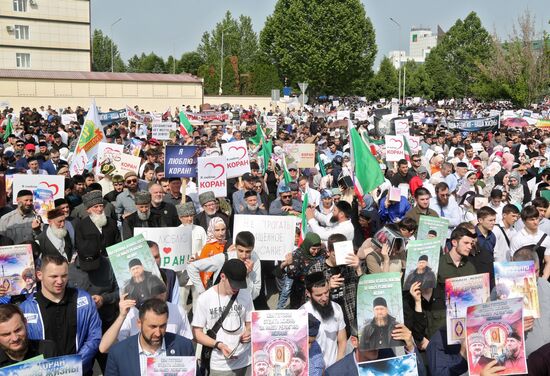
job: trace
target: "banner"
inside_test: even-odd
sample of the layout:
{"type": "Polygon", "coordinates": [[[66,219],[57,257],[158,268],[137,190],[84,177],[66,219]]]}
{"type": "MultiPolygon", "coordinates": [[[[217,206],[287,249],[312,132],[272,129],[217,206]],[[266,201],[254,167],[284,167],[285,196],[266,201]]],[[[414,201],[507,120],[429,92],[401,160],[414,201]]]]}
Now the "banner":
{"type": "Polygon", "coordinates": [[[192,356],[159,356],[155,357],[147,357],[147,376],[164,376],[168,375],[175,376],[195,376],[196,368],[196,357],[192,356]]]}
{"type": "Polygon", "coordinates": [[[128,120],[135,121],[135,122],[149,125],[153,122],[154,118],[154,116],[150,114],[142,114],[136,111],[130,107],[126,105],[126,116],[128,120]]]}
{"type": "Polygon", "coordinates": [[[37,361],[25,362],[21,362],[0,369],[0,376],[25,376],[48,375],[79,376],[83,375],[81,355],[68,355],[66,356],[56,357],[37,361]]]}
{"type": "Polygon", "coordinates": [[[185,112],[185,114],[190,121],[206,122],[213,121],[225,121],[229,119],[228,115],[222,112],[203,112],[199,113],[185,112]]]}
{"type": "Polygon", "coordinates": [[[250,163],[247,145],[245,140],[235,142],[225,143],[221,145],[223,153],[226,159],[227,174],[227,178],[230,178],[242,176],[245,173],[250,172],[250,163]]]}
{"type": "Polygon", "coordinates": [[[268,310],[252,312],[251,332],[252,352],[252,376],[281,375],[308,375],[309,371],[308,342],[308,312],[304,309],[296,310],[268,310]]]}
{"type": "Polygon", "coordinates": [[[29,190],[32,192],[39,189],[50,190],[53,194],[54,199],[64,198],[65,180],[65,176],[53,175],[37,175],[15,174],[13,178],[12,188],[13,192],[13,204],[17,204],[17,195],[19,191],[24,189],[29,190]]]}
{"type": "Polygon", "coordinates": [[[166,178],[179,177],[197,177],[197,160],[200,150],[197,146],[183,146],[175,145],[173,146],[166,146],[165,153],[165,166],[164,170],[166,178]]]}
{"type": "Polygon", "coordinates": [[[536,124],[534,125],[538,128],[550,128],[550,119],[538,119],[536,124]]]}
{"type": "Polygon", "coordinates": [[[68,125],[72,122],[78,122],[77,115],[78,114],[73,113],[71,114],[62,114],[61,117],[61,121],[63,125],[68,125]]]}
{"type": "Polygon", "coordinates": [[[156,139],[159,140],[170,140],[170,138],[171,132],[175,132],[177,128],[175,127],[177,127],[176,123],[172,122],[161,122],[157,123],[153,123],[152,126],[152,135],[151,137],[156,139]]]}
{"type": "Polygon", "coordinates": [[[273,216],[245,215],[239,214],[234,216],[233,237],[233,242],[235,242],[236,235],[242,231],[248,231],[252,232],[255,238],[255,243],[254,252],[256,252],[261,260],[284,260],[285,256],[294,248],[296,221],[296,217],[292,216],[273,216]]]}
{"type": "Polygon", "coordinates": [[[153,241],[157,243],[159,247],[160,259],[160,267],[176,271],[180,271],[184,270],[191,256],[192,250],[192,226],[182,226],[180,227],[165,227],[161,228],[139,227],[134,228],[134,236],[141,234],[147,240],[153,241]]]}
{"type": "Polygon", "coordinates": [[[15,295],[32,293],[36,288],[36,283],[35,270],[33,258],[32,248],[30,244],[20,244],[22,245],[4,246],[0,247],[1,270],[2,274],[0,279],[0,283],[4,290],[4,295],[15,295]]]}
{"type": "Polygon", "coordinates": [[[295,164],[299,168],[313,168],[315,165],[315,144],[284,144],[285,159],[287,166],[291,164],[295,164]]]}
{"type": "Polygon", "coordinates": [[[101,113],[99,113],[99,118],[102,125],[107,125],[127,119],[126,115],[126,111],[127,110],[124,109],[120,110],[101,113]]]}
{"type": "Polygon", "coordinates": [[[472,119],[461,119],[447,120],[446,125],[448,129],[454,130],[458,130],[462,132],[485,132],[496,131],[499,127],[499,116],[495,116],[491,117],[472,119]]]}
{"type": "MultiPolygon", "coordinates": [[[[96,158],[97,151],[99,143],[105,140],[105,136],[103,130],[104,126],[100,123],[97,108],[94,101],[91,105],[84,122],[73,156],[79,156],[82,151],[86,152],[87,160],[87,166],[90,171],[91,167],[96,158]]],[[[73,172],[73,167],[69,169],[73,172]]],[[[71,164],[76,163],[73,160],[71,164]]]]}
{"type": "Polygon", "coordinates": [[[227,195],[226,160],[224,156],[213,156],[211,157],[199,157],[197,162],[198,178],[198,193],[200,194],[209,191],[213,191],[216,197],[226,197],[227,195]]]}
{"type": "Polygon", "coordinates": [[[390,162],[394,161],[396,162],[400,160],[405,158],[403,136],[401,135],[396,136],[390,135],[385,135],[386,161],[390,162]]]}

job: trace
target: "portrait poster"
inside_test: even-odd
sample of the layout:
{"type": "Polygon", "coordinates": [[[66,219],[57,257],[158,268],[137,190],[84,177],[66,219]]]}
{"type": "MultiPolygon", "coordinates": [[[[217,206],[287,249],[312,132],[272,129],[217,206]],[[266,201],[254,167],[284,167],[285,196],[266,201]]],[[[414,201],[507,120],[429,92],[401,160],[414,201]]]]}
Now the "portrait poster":
{"type": "Polygon", "coordinates": [[[12,375],[23,376],[50,375],[77,376],[81,376],[83,375],[81,355],[69,355],[28,362],[20,362],[10,366],[6,367],[0,369],[0,376],[14,376],[12,375]]]}
{"type": "Polygon", "coordinates": [[[445,284],[446,316],[447,344],[458,344],[463,340],[466,332],[466,326],[465,322],[467,309],[469,306],[488,302],[490,297],[490,282],[489,273],[488,273],[446,279],[445,284]]]}
{"type": "Polygon", "coordinates": [[[501,366],[505,368],[499,375],[527,374],[527,367],[524,340],[523,314],[523,298],[518,298],[490,302],[468,307],[466,320],[467,338],[466,342],[468,357],[469,375],[474,376],[480,375],[481,371],[486,364],[494,360],[501,366]]]}
{"type": "Polygon", "coordinates": [[[412,353],[401,356],[366,362],[358,363],[358,372],[359,376],[385,376],[389,375],[410,376],[418,376],[418,367],[415,353],[412,353]]]}
{"type": "Polygon", "coordinates": [[[19,191],[24,189],[27,190],[34,191],[38,189],[49,190],[53,193],[54,199],[64,198],[65,180],[65,176],[55,175],[38,175],[16,174],[13,177],[12,189],[13,191],[13,204],[17,204],[17,195],[19,191]]]}
{"type": "Polygon", "coordinates": [[[167,375],[176,376],[195,376],[196,370],[196,356],[160,356],[158,357],[147,357],[147,376],[163,376],[167,375]]]}
{"type": "Polygon", "coordinates": [[[401,280],[401,273],[395,272],[389,273],[381,273],[362,275],[357,288],[357,323],[359,339],[359,348],[362,350],[370,350],[400,346],[404,345],[404,341],[396,341],[391,337],[391,333],[397,324],[404,324],[403,314],[401,280]],[[380,332],[380,327],[384,327],[384,332],[379,335],[373,335],[380,332]]]}
{"type": "Polygon", "coordinates": [[[134,227],[134,236],[142,234],[146,240],[154,241],[158,244],[160,257],[160,267],[177,271],[183,271],[190,259],[192,251],[192,226],[188,226],[156,228],[148,227],[134,227]]]}
{"type": "Polygon", "coordinates": [[[437,281],[437,276],[441,246],[439,239],[433,238],[424,240],[412,240],[408,242],[406,247],[407,251],[407,257],[405,275],[403,287],[403,291],[408,291],[415,282],[421,282],[421,290],[435,288],[437,281]]]}
{"type": "Polygon", "coordinates": [[[33,193],[33,203],[34,209],[37,214],[41,216],[43,223],[47,223],[47,212],[54,209],[55,205],[54,190],[48,187],[44,187],[44,184],[41,187],[34,190],[33,193]]]}
{"type": "Polygon", "coordinates": [[[155,295],[155,288],[160,288],[159,284],[164,285],[161,278],[160,272],[143,235],[139,234],[131,238],[106,248],[115,277],[119,286],[121,295],[128,294],[128,299],[132,299],[141,302],[155,295]],[[143,289],[137,289],[136,286],[141,281],[146,281],[147,288],[143,289]]]}
{"type": "Polygon", "coordinates": [[[541,313],[540,308],[537,284],[537,278],[534,261],[530,260],[528,261],[502,262],[494,262],[495,280],[494,296],[491,297],[491,300],[502,300],[520,297],[523,298],[524,307],[523,313],[525,317],[540,318],[541,313]]]}
{"type": "Polygon", "coordinates": [[[252,376],[289,375],[300,375],[307,376],[309,367],[308,347],[308,312],[302,308],[297,310],[269,310],[252,312],[251,332],[252,350],[252,376]]]}
{"type": "Polygon", "coordinates": [[[313,168],[315,165],[315,144],[284,144],[285,159],[287,166],[294,164],[299,168],[313,168]]]}
{"type": "Polygon", "coordinates": [[[32,248],[30,244],[19,244],[21,245],[2,246],[0,248],[1,285],[5,295],[15,295],[33,293],[36,289],[36,282],[34,261],[32,252],[32,248]]]}
{"type": "Polygon", "coordinates": [[[421,215],[419,221],[417,233],[417,239],[421,240],[433,238],[438,238],[441,243],[441,247],[444,247],[446,240],[448,236],[448,230],[449,220],[445,218],[435,217],[425,215],[421,215]]]}

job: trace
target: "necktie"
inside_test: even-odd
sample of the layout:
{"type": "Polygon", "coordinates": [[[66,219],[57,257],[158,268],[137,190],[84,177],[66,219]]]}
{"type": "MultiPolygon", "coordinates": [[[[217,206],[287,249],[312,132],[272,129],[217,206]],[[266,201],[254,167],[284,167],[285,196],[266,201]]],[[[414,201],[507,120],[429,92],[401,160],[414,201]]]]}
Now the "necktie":
{"type": "Polygon", "coordinates": [[[440,216],[443,217],[444,217],[444,214],[443,207],[440,207],[440,216]]]}

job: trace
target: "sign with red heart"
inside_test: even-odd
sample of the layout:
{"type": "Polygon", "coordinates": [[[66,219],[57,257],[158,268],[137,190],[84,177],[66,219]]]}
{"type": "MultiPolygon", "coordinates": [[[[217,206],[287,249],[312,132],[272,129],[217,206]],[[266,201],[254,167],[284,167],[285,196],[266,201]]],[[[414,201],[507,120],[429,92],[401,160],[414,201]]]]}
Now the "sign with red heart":
{"type": "Polygon", "coordinates": [[[211,157],[199,157],[197,165],[198,169],[198,181],[199,185],[198,188],[199,194],[204,192],[213,191],[216,197],[226,197],[227,193],[226,159],[224,156],[213,156],[211,157]]]}
{"type": "Polygon", "coordinates": [[[245,139],[244,140],[234,142],[222,144],[222,150],[227,162],[226,164],[227,170],[226,169],[227,178],[239,177],[246,173],[250,173],[250,163],[248,151],[245,139]]]}
{"type": "Polygon", "coordinates": [[[386,135],[385,138],[386,160],[390,162],[393,161],[398,161],[405,158],[404,149],[403,135],[386,135]]]}
{"type": "Polygon", "coordinates": [[[20,190],[29,190],[33,192],[38,189],[51,191],[55,199],[62,198],[64,197],[65,181],[65,177],[56,175],[35,175],[15,174],[13,177],[13,182],[12,186],[13,192],[13,203],[16,204],[17,195],[20,190]]]}

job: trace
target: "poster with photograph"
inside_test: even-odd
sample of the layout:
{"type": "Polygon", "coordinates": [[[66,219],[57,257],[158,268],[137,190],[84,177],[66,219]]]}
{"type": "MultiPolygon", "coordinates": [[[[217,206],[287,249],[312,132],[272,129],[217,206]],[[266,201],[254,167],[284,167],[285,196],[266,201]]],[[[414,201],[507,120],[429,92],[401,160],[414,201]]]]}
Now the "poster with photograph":
{"type": "Polygon", "coordinates": [[[36,289],[36,282],[34,262],[31,244],[21,244],[10,246],[1,246],[0,250],[1,284],[4,295],[15,295],[33,293],[36,289]]]}
{"type": "Polygon", "coordinates": [[[82,361],[80,355],[69,355],[28,362],[21,362],[0,369],[0,376],[25,376],[48,375],[78,376],[82,376],[82,361]]]}
{"type": "Polygon", "coordinates": [[[425,215],[421,215],[419,221],[417,233],[417,239],[421,240],[434,238],[438,238],[441,243],[441,247],[444,247],[446,240],[448,236],[448,232],[449,220],[445,218],[435,217],[425,215]]]}
{"type": "Polygon", "coordinates": [[[516,298],[491,302],[468,307],[466,323],[467,327],[467,347],[469,371],[469,375],[474,376],[480,375],[481,371],[485,365],[494,360],[506,369],[498,374],[501,375],[527,374],[527,367],[524,340],[523,315],[523,298],[516,298]]]}
{"type": "Polygon", "coordinates": [[[299,168],[313,168],[315,165],[315,144],[288,144],[288,143],[284,145],[285,160],[287,165],[295,164],[299,168]]]}
{"type": "Polygon", "coordinates": [[[489,273],[488,273],[446,279],[445,284],[446,309],[447,311],[446,317],[447,339],[447,344],[458,344],[463,340],[466,332],[466,326],[465,322],[467,309],[469,306],[488,302],[490,297],[490,280],[489,273]]]}
{"type": "Polygon", "coordinates": [[[124,146],[122,145],[103,142],[99,144],[98,151],[96,171],[99,176],[107,175],[111,176],[115,175],[116,166],[114,162],[119,160],[124,151],[124,146]]]}
{"type": "Polygon", "coordinates": [[[494,262],[495,280],[495,286],[491,300],[502,300],[519,297],[523,298],[524,308],[523,313],[525,317],[529,317],[540,318],[540,311],[539,298],[537,284],[537,278],[534,261],[528,261],[504,262],[494,262]]]}
{"type": "Polygon", "coordinates": [[[408,242],[406,247],[407,251],[407,258],[403,290],[408,291],[415,282],[421,282],[421,290],[435,288],[437,281],[437,276],[441,246],[439,239],[434,238],[423,240],[412,240],[408,242]]]}
{"type": "Polygon", "coordinates": [[[362,350],[370,350],[400,346],[404,346],[404,342],[395,340],[390,336],[396,324],[404,322],[403,315],[401,280],[401,273],[395,272],[390,273],[381,273],[362,275],[357,288],[357,323],[359,339],[359,348],[362,350]],[[384,333],[380,336],[373,335],[381,327],[385,327],[384,333]]]}
{"type": "Polygon", "coordinates": [[[42,186],[34,190],[33,193],[33,203],[34,209],[37,214],[41,216],[43,223],[47,223],[47,212],[55,208],[55,204],[54,192],[52,188],[42,186]]]}
{"type": "Polygon", "coordinates": [[[65,180],[65,176],[53,175],[38,175],[16,174],[13,177],[12,189],[13,191],[13,204],[17,204],[17,195],[20,190],[27,190],[34,191],[38,189],[49,190],[53,193],[54,199],[64,198],[65,180]]]}
{"type": "Polygon", "coordinates": [[[176,376],[195,376],[196,368],[196,357],[192,356],[161,356],[157,357],[147,357],[147,376],[163,376],[167,375],[176,376]]]}
{"type": "Polygon", "coordinates": [[[308,347],[308,312],[302,308],[297,310],[269,310],[252,312],[251,332],[252,352],[252,376],[287,375],[308,375],[309,366],[308,347]]]}
{"type": "Polygon", "coordinates": [[[358,363],[358,372],[359,376],[386,376],[390,375],[411,376],[418,376],[418,367],[415,353],[368,362],[358,363]]]}
{"type": "Polygon", "coordinates": [[[127,299],[131,299],[136,300],[138,306],[149,298],[159,294],[166,289],[161,277],[160,272],[143,235],[139,234],[131,238],[106,248],[115,277],[120,288],[121,295],[128,294],[127,299]]]}
{"type": "Polygon", "coordinates": [[[192,226],[183,226],[179,227],[165,227],[161,228],[145,227],[134,227],[134,235],[142,234],[146,240],[153,241],[157,243],[159,247],[160,261],[160,267],[176,271],[180,271],[184,270],[191,256],[192,250],[192,226]]]}

